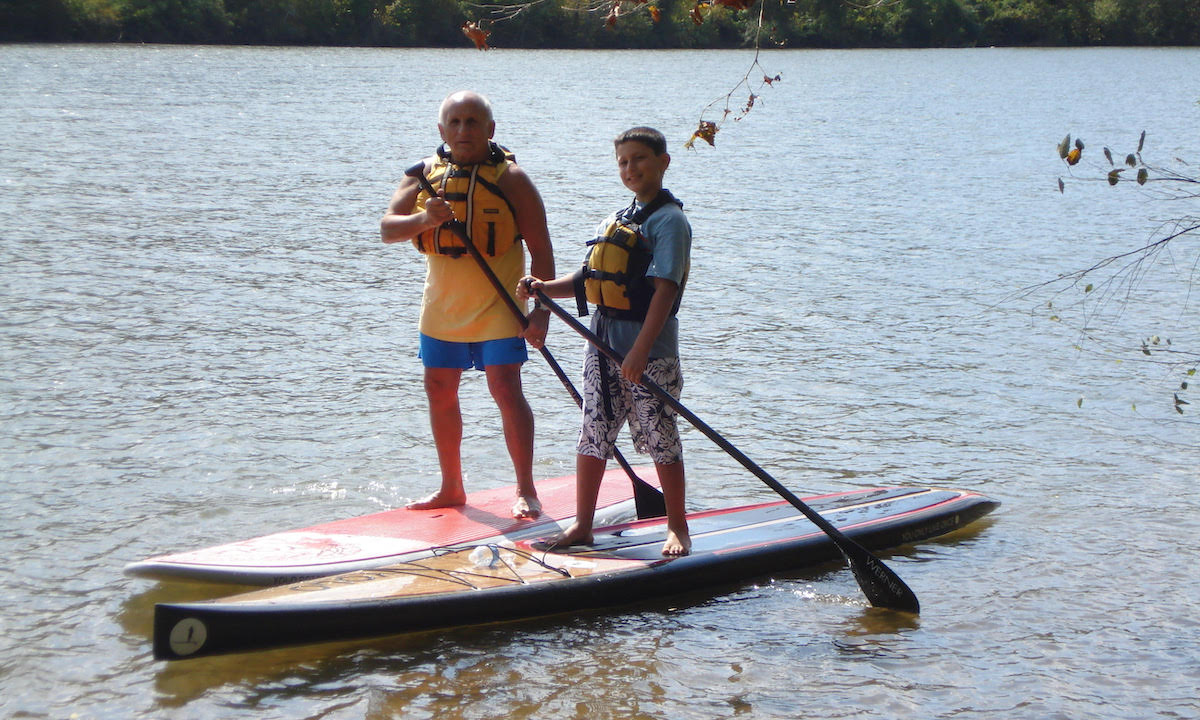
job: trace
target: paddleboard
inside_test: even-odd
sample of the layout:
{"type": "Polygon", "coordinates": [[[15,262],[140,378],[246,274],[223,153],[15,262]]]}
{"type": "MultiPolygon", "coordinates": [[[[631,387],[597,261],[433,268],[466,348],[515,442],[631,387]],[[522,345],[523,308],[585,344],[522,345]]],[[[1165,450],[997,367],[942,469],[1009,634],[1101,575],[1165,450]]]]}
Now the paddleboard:
{"type": "MultiPolygon", "coordinates": [[[[268,586],[380,566],[428,555],[437,547],[547,535],[568,527],[575,513],[575,480],[574,475],[536,481],[536,486],[544,514],[537,520],[514,520],[510,512],[517,490],[512,486],[469,493],[465,506],[431,510],[395,509],[191,551],[162,555],[127,565],[124,570],[128,575],[159,580],[182,580],[268,586]]],[[[631,480],[620,468],[607,471],[602,482],[597,517],[607,524],[636,516],[631,480]]],[[[636,475],[655,488],[659,485],[653,466],[634,468],[636,475]]]]}
{"type": "MultiPolygon", "coordinates": [[[[841,553],[827,535],[785,501],[691,513],[692,554],[667,560],[660,555],[666,532],[665,519],[644,520],[597,529],[593,545],[557,551],[540,550],[530,541],[472,544],[448,549],[422,559],[203,602],[159,604],[154,610],[154,657],[171,660],[319,642],[338,641],[603,608],[749,579],[837,559],[841,553]]],[[[805,502],[855,541],[869,548],[887,548],[916,542],[955,531],[992,511],[999,503],[976,493],[936,488],[878,488],[805,498],[805,502]]]]}

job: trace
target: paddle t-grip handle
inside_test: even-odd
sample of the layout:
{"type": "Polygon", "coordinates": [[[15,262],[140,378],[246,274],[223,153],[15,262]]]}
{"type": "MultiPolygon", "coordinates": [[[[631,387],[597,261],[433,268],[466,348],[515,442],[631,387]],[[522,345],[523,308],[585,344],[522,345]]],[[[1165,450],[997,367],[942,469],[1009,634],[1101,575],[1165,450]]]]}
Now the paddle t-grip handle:
{"type": "Polygon", "coordinates": [[[415,178],[426,192],[432,196],[436,195],[436,191],[426,176],[424,162],[419,162],[408,168],[405,172],[407,176],[415,178]]]}

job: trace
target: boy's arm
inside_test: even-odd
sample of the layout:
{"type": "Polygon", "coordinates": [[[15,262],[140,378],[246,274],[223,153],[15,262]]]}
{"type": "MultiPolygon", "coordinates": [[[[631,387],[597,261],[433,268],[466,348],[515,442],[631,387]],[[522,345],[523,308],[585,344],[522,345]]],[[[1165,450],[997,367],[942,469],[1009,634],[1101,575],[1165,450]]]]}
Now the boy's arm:
{"type": "Polygon", "coordinates": [[[668,278],[652,277],[655,288],[645,320],[632,347],[625,357],[622,367],[622,376],[629,381],[639,384],[646,367],[651,349],[667,321],[679,291],[679,285],[668,278]]]}
{"type": "Polygon", "coordinates": [[[574,275],[563,276],[552,280],[544,281],[531,275],[526,275],[518,284],[516,292],[519,300],[525,301],[532,297],[536,297],[536,290],[540,290],[548,296],[553,298],[574,297],[574,275]]]}

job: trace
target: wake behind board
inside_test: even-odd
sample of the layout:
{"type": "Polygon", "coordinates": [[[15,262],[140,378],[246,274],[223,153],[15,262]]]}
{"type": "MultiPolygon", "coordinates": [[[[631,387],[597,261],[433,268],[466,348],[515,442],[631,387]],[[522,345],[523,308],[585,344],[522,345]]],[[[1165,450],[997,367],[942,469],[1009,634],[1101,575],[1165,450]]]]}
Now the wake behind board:
{"type": "MultiPolygon", "coordinates": [[[[555,552],[539,551],[528,541],[466,545],[414,561],[298,583],[210,601],[156,605],[154,624],[154,656],[159,659],[178,659],[320,642],[337,641],[610,607],[734,582],[838,559],[840,552],[827,535],[785,501],[689,514],[693,551],[686,557],[664,559],[660,550],[666,534],[665,519],[646,520],[597,529],[594,545],[555,552]]],[[[999,503],[975,493],[931,488],[880,488],[805,498],[805,502],[845,533],[867,548],[885,548],[921,541],[954,531],[991,512],[999,503]]]]}
{"type": "MultiPolygon", "coordinates": [[[[380,566],[428,555],[437,547],[548,535],[568,526],[575,515],[575,480],[574,475],[536,481],[544,514],[537,520],[514,520],[510,512],[517,493],[513,486],[469,493],[466,506],[431,510],[395,509],[202,549],[158,556],[125,566],[125,574],[160,580],[172,579],[250,585],[275,585],[380,566]]],[[[602,484],[597,517],[611,522],[634,516],[633,485],[622,470],[608,470],[602,484]]],[[[659,486],[654,467],[635,468],[636,474],[652,486],[659,486]]]]}

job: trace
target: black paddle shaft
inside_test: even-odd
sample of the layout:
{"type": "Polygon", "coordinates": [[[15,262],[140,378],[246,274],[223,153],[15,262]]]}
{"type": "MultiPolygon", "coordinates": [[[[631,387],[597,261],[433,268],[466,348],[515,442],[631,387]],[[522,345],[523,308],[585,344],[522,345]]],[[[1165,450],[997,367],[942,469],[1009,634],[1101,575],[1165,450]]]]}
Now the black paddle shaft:
{"type": "MultiPolygon", "coordinates": [[[[472,241],[463,222],[455,218],[443,224],[461,240],[471,256],[523,329],[528,327],[529,321],[525,314],[518,306],[472,241]]],[[[637,476],[620,451],[614,449],[614,456],[620,466],[630,479],[634,489],[635,506],[638,518],[642,519],[666,516],[665,500],[661,492],[637,476]]],[[[579,407],[583,408],[583,400],[565,372],[544,344],[539,350],[542,356],[579,407]]],[[[420,162],[407,169],[404,174],[415,179],[430,197],[437,197],[437,192],[425,174],[424,162],[420,162]]]]}
{"type": "MultiPolygon", "coordinates": [[[[872,605],[919,614],[919,603],[914,593],[896,574],[864,547],[847,536],[821,515],[806,504],[650,378],[643,374],[639,381],[661,400],[679,413],[695,427],[796,508],[830,537],[845,557],[860,586],[872,605]]],[[[548,297],[543,291],[537,290],[537,296],[541,302],[600,351],[619,365],[624,359],[619,353],[548,297]]]]}

